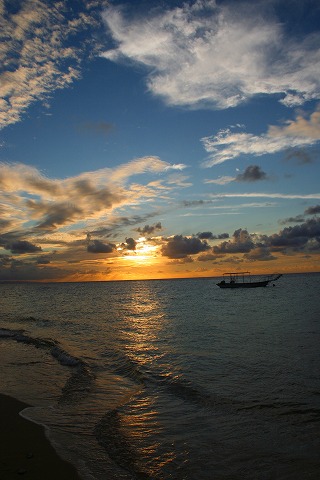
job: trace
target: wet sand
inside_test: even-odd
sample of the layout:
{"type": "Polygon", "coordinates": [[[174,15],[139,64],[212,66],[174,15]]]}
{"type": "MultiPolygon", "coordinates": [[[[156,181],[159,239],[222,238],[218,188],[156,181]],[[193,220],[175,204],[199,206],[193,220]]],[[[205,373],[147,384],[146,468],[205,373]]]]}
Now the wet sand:
{"type": "Polygon", "coordinates": [[[20,478],[36,480],[79,480],[81,478],[74,467],[60,458],[46,437],[44,428],[19,416],[19,412],[28,406],[25,404],[5,395],[0,395],[0,480],[8,480],[20,478]]]}

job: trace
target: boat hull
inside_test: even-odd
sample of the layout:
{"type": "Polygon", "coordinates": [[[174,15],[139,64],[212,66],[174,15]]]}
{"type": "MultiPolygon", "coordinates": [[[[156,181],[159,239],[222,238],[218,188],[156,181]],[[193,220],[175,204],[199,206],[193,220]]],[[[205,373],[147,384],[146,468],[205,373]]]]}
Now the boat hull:
{"type": "Polygon", "coordinates": [[[217,283],[217,287],[218,286],[221,288],[250,288],[265,287],[268,285],[269,281],[267,280],[268,281],[248,282],[242,282],[236,283],[238,282],[232,283],[222,283],[224,282],[217,283]]]}

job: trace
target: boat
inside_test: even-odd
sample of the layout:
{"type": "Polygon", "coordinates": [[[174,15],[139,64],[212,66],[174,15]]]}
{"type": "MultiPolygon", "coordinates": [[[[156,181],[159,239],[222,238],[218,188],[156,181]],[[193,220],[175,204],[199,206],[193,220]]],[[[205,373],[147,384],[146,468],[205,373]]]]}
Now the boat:
{"type": "Polygon", "coordinates": [[[215,285],[221,288],[247,288],[266,287],[269,283],[274,282],[280,278],[283,274],[276,274],[268,275],[262,278],[257,276],[251,276],[250,272],[228,272],[223,274],[224,277],[228,277],[228,280],[224,279],[215,285]]]}

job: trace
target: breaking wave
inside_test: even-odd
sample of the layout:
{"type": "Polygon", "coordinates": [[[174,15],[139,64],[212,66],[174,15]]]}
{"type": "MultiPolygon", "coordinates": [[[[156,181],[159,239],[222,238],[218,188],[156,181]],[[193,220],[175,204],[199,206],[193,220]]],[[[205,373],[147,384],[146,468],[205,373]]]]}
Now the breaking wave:
{"type": "Polygon", "coordinates": [[[9,339],[45,350],[63,366],[70,367],[72,372],[63,388],[59,403],[73,403],[78,401],[90,392],[95,379],[95,376],[90,366],[85,362],[69,353],[60,346],[58,341],[50,339],[37,338],[26,334],[24,330],[15,330],[3,328],[0,328],[0,339],[9,339]]]}

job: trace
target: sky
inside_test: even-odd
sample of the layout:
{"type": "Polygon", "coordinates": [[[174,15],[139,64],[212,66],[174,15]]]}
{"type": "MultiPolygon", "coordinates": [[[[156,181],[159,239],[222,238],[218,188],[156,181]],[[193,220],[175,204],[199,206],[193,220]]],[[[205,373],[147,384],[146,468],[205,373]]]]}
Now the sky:
{"type": "Polygon", "coordinates": [[[225,272],[284,273],[320,271],[320,161],[320,3],[316,0],[196,0],[192,1],[114,0],[0,0],[1,33],[0,74],[0,281],[96,281],[204,277],[219,276],[225,272]]]}

